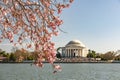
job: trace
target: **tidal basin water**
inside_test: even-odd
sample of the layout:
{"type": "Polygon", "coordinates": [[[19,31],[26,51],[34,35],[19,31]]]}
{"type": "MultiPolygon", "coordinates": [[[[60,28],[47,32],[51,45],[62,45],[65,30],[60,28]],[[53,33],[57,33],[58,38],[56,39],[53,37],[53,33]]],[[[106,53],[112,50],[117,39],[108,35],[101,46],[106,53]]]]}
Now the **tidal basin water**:
{"type": "Polygon", "coordinates": [[[67,64],[62,64],[62,63],[60,64],[62,68],[62,71],[55,74],[53,74],[53,69],[51,65],[46,63],[45,64],[43,68],[39,68],[33,65],[27,64],[0,64],[0,80],[120,80],[120,64],[118,63],[114,64],[108,63],[98,63],[100,64],[94,63],[96,64],[88,63],[82,63],[72,64],[74,63],[70,64],[69,63],[67,64]]]}

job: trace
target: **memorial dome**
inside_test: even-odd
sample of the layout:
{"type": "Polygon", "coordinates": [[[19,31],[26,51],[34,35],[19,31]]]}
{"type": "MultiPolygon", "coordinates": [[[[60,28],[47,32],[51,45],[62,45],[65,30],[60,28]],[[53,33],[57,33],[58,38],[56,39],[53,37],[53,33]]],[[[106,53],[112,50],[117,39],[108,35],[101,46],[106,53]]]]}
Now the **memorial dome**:
{"type": "Polygon", "coordinates": [[[69,42],[68,43],[66,46],[67,47],[69,47],[74,46],[72,47],[76,46],[81,47],[85,47],[85,46],[81,41],[77,40],[73,40],[69,42]]]}

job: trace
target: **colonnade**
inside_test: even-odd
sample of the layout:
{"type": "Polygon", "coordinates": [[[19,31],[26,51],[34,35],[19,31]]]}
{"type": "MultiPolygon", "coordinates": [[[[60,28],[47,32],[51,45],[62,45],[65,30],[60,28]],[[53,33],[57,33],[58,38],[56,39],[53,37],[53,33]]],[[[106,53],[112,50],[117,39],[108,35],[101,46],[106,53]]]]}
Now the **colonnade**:
{"type": "Polygon", "coordinates": [[[67,48],[66,50],[65,48],[65,57],[78,57],[83,56],[83,50],[81,49],[71,49],[67,48]]]}

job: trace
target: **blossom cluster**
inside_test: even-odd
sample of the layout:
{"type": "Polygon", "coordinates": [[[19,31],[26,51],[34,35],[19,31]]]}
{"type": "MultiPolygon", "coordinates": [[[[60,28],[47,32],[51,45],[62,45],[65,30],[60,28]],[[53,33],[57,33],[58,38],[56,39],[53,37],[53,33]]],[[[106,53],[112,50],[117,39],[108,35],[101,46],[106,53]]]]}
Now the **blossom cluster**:
{"type": "Polygon", "coordinates": [[[55,60],[56,56],[55,57],[56,51],[54,47],[56,45],[52,42],[51,41],[52,36],[57,36],[58,34],[58,27],[64,22],[59,18],[59,14],[62,12],[63,8],[68,8],[71,2],[72,4],[73,0],[0,0],[0,42],[1,42],[5,39],[7,39],[12,43],[16,44],[17,43],[21,44],[27,41],[29,41],[29,43],[27,43],[27,48],[29,48],[33,47],[31,43],[34,43],[35,51],[39,52],[38,53],[38,58],[36,61],[36,65],[42,67],[42,60],[44,59],[48,61],[49,61],[52,65],[55,60]],[[15,38],[17,35],[17,41],[15,38]]]}

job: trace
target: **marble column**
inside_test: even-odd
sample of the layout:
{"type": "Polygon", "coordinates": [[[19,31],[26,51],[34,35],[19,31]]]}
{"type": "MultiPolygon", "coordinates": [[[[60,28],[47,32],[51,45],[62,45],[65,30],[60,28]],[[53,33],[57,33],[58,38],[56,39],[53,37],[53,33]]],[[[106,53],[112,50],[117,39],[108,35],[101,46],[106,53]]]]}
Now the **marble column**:
{"type": "Polygon", "coordinates": [[[69,49],[68,48],[68,58],[70,55],[69,49]]]}
{"type": "Polygon", "coordinates": [[[80,57],[81,55],[81,50],[79,49],[80,57]]]}
{"type": "Polygon", "coordinates": [[[70,58],[71,56],[71,48],[70,50],[70,58]]]}
{"type": "Polygon", "coordinates": [[[80,51],[82,57],[82,48],[80,51]]]}
{"type": "Polygon", "coordinates": [[[65,48],[65,52],[64,56],[66,57],[66,54],[67,52],[65,48]]]}
{"type": "Polygon", "coordinates": [[[67,54],[67,49],[65,49],[65,58],[67,54]]]}
{"type": "Polygon", "coordinates": [[[83,49],[81,49],[81,53],[83,57],[83,49]]]}
{"type": "Polygon", "coordinates": [[[78,49],[78,55],[80,58],[80,49],[78,49]]]}
{"type": "Polygon", "coordinates": [[[67,58],[68,56],[68,48],[67,50],[67,58]]]}
{"type": "Polygon", "coordinates": [[[68,50],[68,58],[69,56],[69,48],[68,50]]]}
{"type": "Polygon", "coordinates": [[[78,58],[78,49],[76,49],[76,55],[78,58]]]}
{"type": "Polygon", "coordinates": [[[81,53],[81,48],[80,51],[80,58],[82,56],[81,53]]]}
{"type": "Polygon", "coordinates": [[[70,56],[70,48],[69,50],[69,58],[70,56]]]}
{"type": "Polygon", "coordinates": [[[72,54],[71,52],[72,57],[71,55],[72,58],[73,56],[73,49],[71,49],[72,54]]]}

